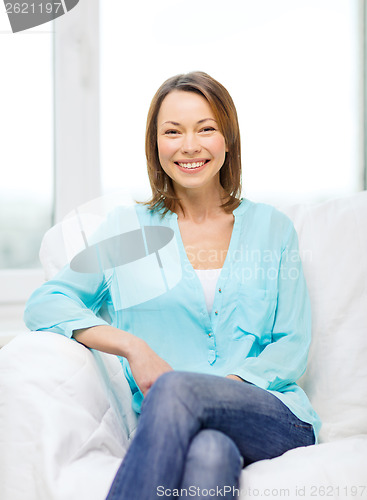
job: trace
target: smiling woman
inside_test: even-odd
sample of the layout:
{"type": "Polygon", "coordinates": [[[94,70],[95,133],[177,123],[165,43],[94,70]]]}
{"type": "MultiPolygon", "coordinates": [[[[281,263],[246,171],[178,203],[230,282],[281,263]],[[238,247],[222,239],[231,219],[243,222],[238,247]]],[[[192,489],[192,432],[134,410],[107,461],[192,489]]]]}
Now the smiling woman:
{"type": "MultiPolygon", "coordinates": [[[[138,261],[136,249],[128,254],[133,257],[131,272],[116,258],[122,254],[121,248],[100,243],[94,248],[93,273],[84,267],[85,253],[81,254],[76,267],[66,266],[58,275],[34,292],[26,306],[25,317],[28,326],[35,330],[51,330],[74,338],[87,347],[119,355],[132,392],[132,408],[140,415],[137,430],[108,495],[108,500],[157,499],[159,485],[169,489],[238,487],[241,468],[257,461],[279,456],[291,449],[315,444],[320,427],[320,421],[305,393],[296,383],[306,366],[311,330],[310,305],[298,249],[297,234],[290,219],[270,205],[239,198],[241,175],[239,135],[236,111],[228,92],[217,80],[202,72],[192,72],[171,78],[162,85],[154,96],[148,116],[146,139],[146,153],[152,192],[152,200],[131,206],[141,242],[138,261]],[[110,323],[96,314],[104,301],[108,303],[110,323]],[[162,232],[169,234],[170,252],[162,239],[162,232]],[[149,250],[149,265],[143,266],[145,247],[149,250]],[[121,297],[131,298],[137,291],[140,299],[124,302],[121,297]],[[253,259],[257,253],[269,255],[271,259],[253,259]],[[149,286],[154,293],[143,296],[149,286]],[[151,248],[151,236],[156,244],[151,248]]],[[[128,212],[122,207],[109,213],[103,232],[125,225],[128,212]]]]}

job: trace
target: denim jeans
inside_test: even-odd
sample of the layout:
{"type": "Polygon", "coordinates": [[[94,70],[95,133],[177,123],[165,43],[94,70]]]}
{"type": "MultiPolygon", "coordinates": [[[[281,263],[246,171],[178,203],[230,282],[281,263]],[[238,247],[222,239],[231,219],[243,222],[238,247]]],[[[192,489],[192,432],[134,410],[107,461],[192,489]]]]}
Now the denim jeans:
{"type": "Polygon", "coordinates": [[[315,439],[312,425],[299,420],[276,396],[252,384],[212,375],[173,371],[164,374],[157,379],[144,399],[136,433],[112,484],[107,500],[148,500],[171,497],[177,498],[178,492],[172,490],[182,490],[180,498],[234,498],[234,489],[238,487],[242,467],[259,460],[276,457],[293,448],[315,444],[315,439]]]}

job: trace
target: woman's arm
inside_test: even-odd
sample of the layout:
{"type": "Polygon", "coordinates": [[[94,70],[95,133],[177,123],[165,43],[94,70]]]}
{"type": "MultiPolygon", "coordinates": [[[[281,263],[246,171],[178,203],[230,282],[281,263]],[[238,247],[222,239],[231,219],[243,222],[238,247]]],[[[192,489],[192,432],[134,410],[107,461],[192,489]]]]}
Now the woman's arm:
{"type": "Polygon", "coordinates": [[[301,260],[299,256],[297,234],[292,223],[281,258],[278,277],[278,298],[272,334],[272,342],[256,357],[248,357],[231,374],[265,389],[274,390],[279,390],[283,387],[298,380],[306,369],[307,359],[311,338],[311,314],[310,303],[305,279],[303,273],[301,260]]]}
{"type": "Polygon", "coordinates": [[[172,370],[171,366],[154,352],[145,341],[127,332],[108,325],[103,325],[74,331],[73,336],[77,341],[90,348],[125,357],[129,363],[131,371],[136,382],[144,396],[158,377],[165,372],[172,370]]]}
{"type": "Polygon", "coordinates": [[[88,274],[78,273],[65,266],[54,278],[46,282],[34,291],[26,304],[24,315],[24,322],[31,331],[49,331],[61,334],[71,339],[74,330],[100,325],[108,325],[108,322],[97,315],[108,294],[108,286],[102,273],[88,274]]]}
{"type": "Polygon", "coordinates": [[[172,368],[149,347],[147,343],[130,333],[111,326],[103,319],[96,315],[109,293],[109,285],[102,272],[87,274],[75,272],[67,266],[51,280],[45,283],[32,294],[26,305],[24,320],[29,329],[35,331],[50,331],[74,338],[79,342],[90,348],[125,357],[128,361],[134,378],[144,396],[158,376],[172,368]]]}

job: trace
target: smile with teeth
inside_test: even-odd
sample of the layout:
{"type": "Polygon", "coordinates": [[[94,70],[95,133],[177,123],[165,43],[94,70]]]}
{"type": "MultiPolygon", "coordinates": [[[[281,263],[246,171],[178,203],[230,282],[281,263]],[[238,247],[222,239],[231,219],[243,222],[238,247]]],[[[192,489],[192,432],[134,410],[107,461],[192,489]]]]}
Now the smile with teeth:
{"type": "Polygon", "coordinates": [[[182,168],[193,169],[198,168],[202,166],[210,160],[204,160],[204,161],[189,163],[185,163],[177,162],[178,165],[182,168]]]}

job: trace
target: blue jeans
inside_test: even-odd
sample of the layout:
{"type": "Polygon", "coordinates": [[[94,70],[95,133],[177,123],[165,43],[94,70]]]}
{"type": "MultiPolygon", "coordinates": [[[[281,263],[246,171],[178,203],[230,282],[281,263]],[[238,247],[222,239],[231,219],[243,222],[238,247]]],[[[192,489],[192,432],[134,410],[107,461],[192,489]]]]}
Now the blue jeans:
{"type": "Polygon", "coordinates": [[[174,489],[182,490],[179,497],[212,498],[235,498],[242,467],[259,460],[276,457],[293,448],[315,444],[313,426],[300,420],[274,395],[249,383],[233,380],[218,376],[185,372],[171,371],[160,376],[149,391],[143,403],[136,433],[112,484],[107,500],[148,500],[178,496],[174,489]]]}

